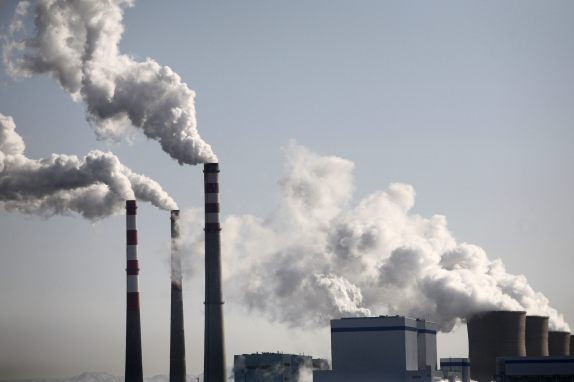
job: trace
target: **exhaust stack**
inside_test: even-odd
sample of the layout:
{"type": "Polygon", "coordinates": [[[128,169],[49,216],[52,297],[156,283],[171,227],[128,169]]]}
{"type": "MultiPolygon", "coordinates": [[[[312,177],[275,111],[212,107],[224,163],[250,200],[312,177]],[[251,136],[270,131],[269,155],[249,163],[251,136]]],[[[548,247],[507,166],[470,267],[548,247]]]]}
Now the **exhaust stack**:
{"type": "Polygon", "coordinates": [[[226,375],[222,294],[221,275],[220,226],[219,215],[219,163],[205,163],[204,169],[205,213],[205,321],[204,364],[204,382],[226,382],[226,375]]]}
{"type": "Polygon", "coordinates": [[[126,203],[126,229],[127,257],[127,293],[126,316],[126,347],[125,370],[125,382],[143,382],[142,360],[141,335],[139,294],[138,281],[139,268],[137,254],[136,200],[128,200],[126,203]]]}
{"type": "Polygon", "coordinates": [[[183,305],[182,288],[182,271],[181,256],[178,251],[179,227],[178,223],[179,217],[179,210],[172,210],[170,219],[171,221],[171,308],[170,331],[170,382],[186,382],[185,338],[184,333],[183,305]]]}

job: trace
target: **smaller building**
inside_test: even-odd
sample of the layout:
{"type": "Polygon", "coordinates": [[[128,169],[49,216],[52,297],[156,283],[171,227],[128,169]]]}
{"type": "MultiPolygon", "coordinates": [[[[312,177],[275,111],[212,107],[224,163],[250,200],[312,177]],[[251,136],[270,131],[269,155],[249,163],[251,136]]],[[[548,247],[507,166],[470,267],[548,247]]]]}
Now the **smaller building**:
{"type": "Polygon", "coordinates": [[[312,376],[313,370],[322,370],[330,368],[327,360],[321,359],[314,359],[310,356],[278,353],[265,353],[261,353],[234,355],[234,377],[236,382],[291,382],[312,381],[312,376]]]}
{"type": "Polygon", "coordinates": [[[470,382],[470,363],[468,358],[440,358],[440,368],[443,375],[444,379],[450,382],[460,381],[463,382],[470,382]]]}
{"type": "Polygon", "coordinates": [[[549,357],[498,357],[496,360],[497,367],[496,376],[498,382],[515,382],[522,381],[545,382],[574,382],[574,357],[564,356],[553,356],[549,357]]]}

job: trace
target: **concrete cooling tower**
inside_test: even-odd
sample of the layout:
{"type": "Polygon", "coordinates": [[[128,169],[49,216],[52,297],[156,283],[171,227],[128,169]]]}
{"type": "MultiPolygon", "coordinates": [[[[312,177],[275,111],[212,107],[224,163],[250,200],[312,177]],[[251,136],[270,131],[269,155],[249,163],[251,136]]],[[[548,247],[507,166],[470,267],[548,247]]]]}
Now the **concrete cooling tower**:
{"type": "Polygon", "coordinates": [[[479,382],[488,382],[494,379],[496,371],[496,357],[505,356],[526,356],[525,335],[526,313],[522,311],[487,311],[476,315],[469,320],[467,326],[468,330],[469,356],[471,367],[471,378],[479,382]]]}
{"type": "Polygon", "coordinates": [[[548,336],[548,347],[550,356],[566,356],[570,355],[570,333],[562,331],[549,331],[548,336]]]}
{"type": "Polygon", "coordinates": [[[526,355],[530,357],[537,356],[549,356],[548,345],[548,326],[549,318],[544,316],[526,316],[525,342],[526,346],[526,355]]]}

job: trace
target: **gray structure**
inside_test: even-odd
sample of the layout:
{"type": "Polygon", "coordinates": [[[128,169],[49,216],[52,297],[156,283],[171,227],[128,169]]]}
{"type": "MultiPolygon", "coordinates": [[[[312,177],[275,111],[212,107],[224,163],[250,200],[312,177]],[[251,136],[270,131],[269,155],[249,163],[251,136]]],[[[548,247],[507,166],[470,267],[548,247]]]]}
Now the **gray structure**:
{"type": "Polygon", "coordinates": [[[525,329],[526,313],[521,311],[488,311],[476,315],[468,321],[467,328],[468,332],[469,352],[469,357],[471,365],[471,378],[479,382],[487,382],[493,380],[496,372],[496,358],[504,356],[519,356],[523,357],[526,355],[525,340],[525,329]]]}
{"type": "Polygon", "coordinates": [[[127,291],[126,310],[126,337],[125,360],[125,382],[143,382],[141,334],[140,313],[139,286],[138,280],[139,266],[137,255],[137,248],[138,240],[136,222],[137,206],[135,200],[126,200],[126,249],[127,265],[126,269],[127,283],[126,287],[127,291]]]}
{"type": "Polygon", "coordinates": [[[497,373],[496,382],[519,382],[523,381],[544,382],[546,381],[551,382],[574,381],[574,357],[502,357],[497,359],[497,373]]]}
{"type": "Polygon", "coordinates": [[[219,200],[219,163],[205,163],[204,169],[205,213],[205,325],[204,348],[204,382],[226,382],[226,373],[222,290],[221,265],[220,236],[220,226],[219,213],[220,209],[219,200]]]}
{"type": "Polygon", "coordinates": [[[178,252],[177,241],[179,238],[179,228],[178,224],[179,216],[179,210],[172,210],[170,218],[171,224],[171,305],[170,328],[170,382],[185,382],[186,376],[185,343],[183,306],[182,287],[182,270],[181,257],[178,252]]]}
{"type": "Polygon", "coordinates": [[[570,355],[573,356],[574,356],[574,335],[571,335],[570,338],[570,355]]]}
{"type": "Polygon", "coordinates": [[[238,382],[297,382],[301,380],[308,380],[313,370],[325,370],[329,368],[328,362],[323,359],[314,359],[310,356],[278,353],[257,353],[253,354],[234,355],[234,380],[238,382]]]}
{"type": "Polygon", "coordinates": [[[529,357],[549,356],[548,345],[548,326],[549,318],[544,316],[526,316],[525,333],[525,337],[526,355],[529,357]]]}
{"type": "Polygon", "coordinates": [[[562,331],[549,331],[548,336],[548,340],[549,356],[566,356],[570,355],[570,333],[562,331]]]}
{"type": "Polygon", "coordinates": [[[436,329],[433,323],[399,316],[382,316],[374,317],[343,318],[331,321],[332,371],[314,371],[314,382],[334,382],[409,381],[413,380],[422,381],[442,380],[442,376],[436,369],[436,329]]]}
{"type": "Polygon", "coordinates": [[[417,327],[418,370],[423,370],[428,367],[432,370],[437,370],[437,353],[436,330],[436,324],[420,319],[416,319],[417,327]]]}
{"type": "Polygon", "coordinates": [[[440,358],[440,368],[444,379],[450,382],[460,381],[463,382],[470,382],[470,363],[468,358],[440,358]]]}

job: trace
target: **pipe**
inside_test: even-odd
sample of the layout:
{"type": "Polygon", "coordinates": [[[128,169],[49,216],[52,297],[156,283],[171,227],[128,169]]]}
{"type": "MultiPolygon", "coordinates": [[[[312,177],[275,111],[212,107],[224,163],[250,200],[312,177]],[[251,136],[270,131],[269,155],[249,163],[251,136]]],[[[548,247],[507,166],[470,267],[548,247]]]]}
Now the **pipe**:
{"type": "Polygon", "coordinates": [[[126,327],[125,382],[143,382],[142,359],[141,334],[139,293],[138,282],[139,267],[137,255],[137,243],[136,212],[137,208],[135,200],[128,200],[126,203],[126,232],[127,254],[127,265],[126,269],[127,279],[126,327]]]}
{"type": "Polygon", "coordinates": [[[220,225],[219,214],[219,163],[205,163],[204,169],[205,213],[205,319],[204,352],[204,382],[226,382],[226,375],[223,309],[221,277],[220,225]]]}
{"type": "Polygon", "coordinates": [[[179,217],[179,210],[172,210],[170,218],[171,224],[171,307],[170,330],[170,382],[186,382],[185,340],[184,329],[182,285],[182,271],[181,256],[178,251],[179,227],[178,223],[179,217]]]}

